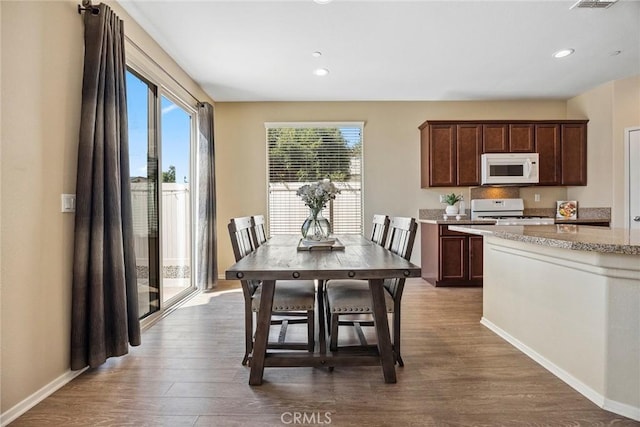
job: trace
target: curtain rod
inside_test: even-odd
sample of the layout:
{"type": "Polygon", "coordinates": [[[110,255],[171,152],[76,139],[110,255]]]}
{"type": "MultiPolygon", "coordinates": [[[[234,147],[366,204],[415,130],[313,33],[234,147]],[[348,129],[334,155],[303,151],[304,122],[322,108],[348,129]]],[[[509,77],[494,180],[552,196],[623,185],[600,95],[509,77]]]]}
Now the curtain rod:
{"type": "MultiPolygon", "coordinates": [[[[203,104],[200,100],[196,97],[176,79],[168,72],[156,61],[149,55],[139,46],[130,38],[125,34],[125,39],[135,48],[156,66],[167,76],[172,80],[190,96],[194,99],[199,106],[203,104]]],[[[78,13],[80,14],[84,11],[91,11],[92,14],[97,15],[100,13],[100,9],[96,6],[92,5],[92,0],[82,0],[82,4],[78,6],[78,13]]]]}
{"type": "Polygon", "coordinates": [[[81,15],[83,11],[91,11],[92,14],[97,15],[101,12],[98,6],[93,6],[91,0],[82,0],[82,4],[77,6],[79,15],[80,13],[81,15]]]}

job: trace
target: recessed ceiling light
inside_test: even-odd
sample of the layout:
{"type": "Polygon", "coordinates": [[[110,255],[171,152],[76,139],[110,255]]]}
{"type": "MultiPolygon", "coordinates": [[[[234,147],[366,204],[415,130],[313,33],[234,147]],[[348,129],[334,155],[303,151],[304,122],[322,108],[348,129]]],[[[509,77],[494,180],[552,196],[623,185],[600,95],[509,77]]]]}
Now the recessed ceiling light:
{"type": "Polygon", "coordinates": [[[574,53],[575,51],[576,50],[569,48],[571,49],[563,49],[556,52],[553,55],[554,58],[562,58],[570,55],[574,53]]]}
{"type": "Polygon", "coordinates": [[[325,68],[321,68],[314,70],[313,74],[314,73],[317,76],[325,76],[329,74],[329,70],[325,68]]]}
{"type": "Polygon", "coordinates": [[[316,51],[312,53],[312,56],[317,58],[322,56],[322,52],[318,51],[316,51]]]}
{"type": "Polygon", "coordinates": [[[320,4],[327,4],[331,2],[333,0],[314,0],[315,3],[320,4]]]}

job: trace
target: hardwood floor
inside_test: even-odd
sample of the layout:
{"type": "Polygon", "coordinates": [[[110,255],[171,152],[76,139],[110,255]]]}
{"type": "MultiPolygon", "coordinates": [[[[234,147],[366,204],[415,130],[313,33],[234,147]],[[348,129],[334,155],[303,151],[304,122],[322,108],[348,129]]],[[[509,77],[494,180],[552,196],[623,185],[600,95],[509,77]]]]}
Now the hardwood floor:
{"type": "MultiPolygon", "coordinates": [[[[99,368],[87,371],[15,421],[10,426],[276,426],[280,425],[399,426],[527,425],[536,426],[639,426],[636,422],[601,409],[480,324],[482,288],[435,288],[418,279],[408,281],[403,299],[403,368],[397,368],[397,384],[384,384],[380,367],[361,367],[337,368],[333,371],[311,368],[265,368],[264,385],[253,387],[248,386],[249,368],[240,366],[244,350],[243,333],[242,294],[236,282],[222,282],[216,292],[200,294],[143,333],[142,344],[124,357],[110,360],[99,368]]],[[[356,339],[346,328],[341,328],[341,342],[356,339]]],[[[304,325],[292,325],[289,332],[304,334],[304,325]]]]}

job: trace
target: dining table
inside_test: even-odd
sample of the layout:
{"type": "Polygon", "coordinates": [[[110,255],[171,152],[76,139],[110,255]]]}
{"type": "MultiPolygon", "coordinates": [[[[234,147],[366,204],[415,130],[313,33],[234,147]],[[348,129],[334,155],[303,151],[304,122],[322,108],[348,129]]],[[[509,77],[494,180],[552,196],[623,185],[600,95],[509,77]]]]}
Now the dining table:
{"type": "Polygon", "coordinates": [[[250,366],[249,385],[262,385],[265,367],[329,367],[367,365],[381,365],[385,383],[396,383],[395,360],[389,329],[384,293],[383,279],[421,277],[421,268],[361,235],[335,235],[336,243],[330,247],[316,246],[300,248],[301,239],[300,235],[274,235],[250,254],[244,257],[226,270],[225,275],[226,280],[261,280],[262,289],[250,366]],[[368,281],[372,299],[372,311],[378,344],[371,348],[366,347],[354,351],[340,350],[327,352],[324,316],[323,282],[333,279],[360,279],[368,281]],[[318,345],[313,352],[268,352],[268,342],[276,280],[315,280],[318,285],[318,345]]]}

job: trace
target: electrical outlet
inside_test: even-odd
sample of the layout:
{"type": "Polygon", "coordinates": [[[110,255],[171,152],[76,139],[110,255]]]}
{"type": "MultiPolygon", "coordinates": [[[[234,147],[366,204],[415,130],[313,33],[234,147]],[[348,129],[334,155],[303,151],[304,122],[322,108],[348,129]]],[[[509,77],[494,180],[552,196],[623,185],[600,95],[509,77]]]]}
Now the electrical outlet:
{"type": "Polygon", "coordinates": [[[439,195],[439,202],[441,203],[445,203],[445,195],[441,195],[443,194],[439,195]]]}
{"type": "Polygon", "coordinates": [[[538,193],[534,194],[534,201],[536,202],[540,202],[540,194],[536,194],[538,193]]]}

